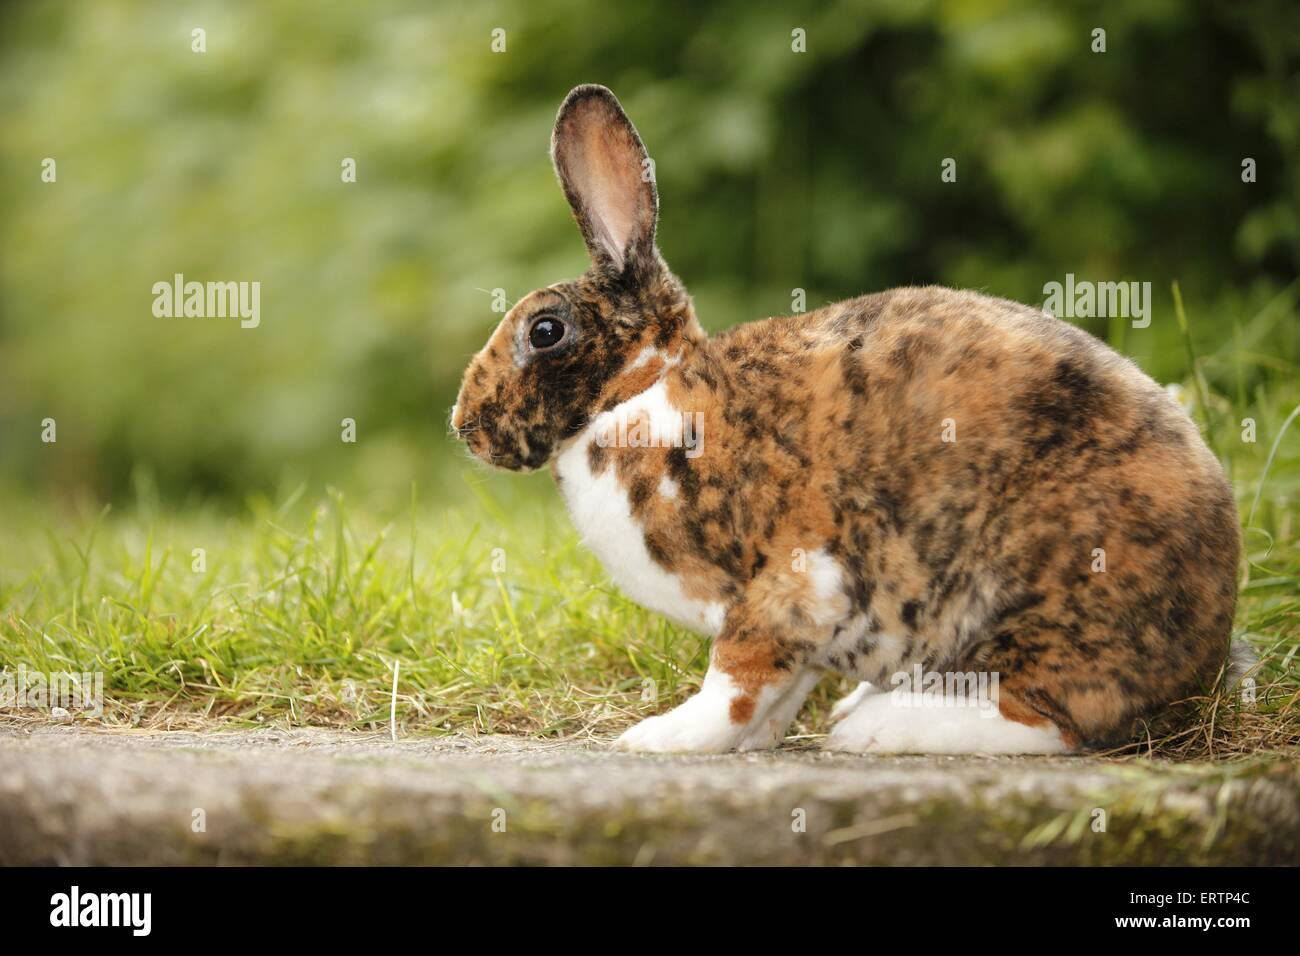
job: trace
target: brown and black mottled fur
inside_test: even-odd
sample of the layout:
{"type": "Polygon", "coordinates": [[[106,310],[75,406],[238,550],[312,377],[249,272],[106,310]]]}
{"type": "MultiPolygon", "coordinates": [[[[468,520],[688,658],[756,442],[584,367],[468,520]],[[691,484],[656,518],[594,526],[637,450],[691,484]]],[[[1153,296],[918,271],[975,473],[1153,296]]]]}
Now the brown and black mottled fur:
{"type": "Polygon", "coordinates": [[[803,315],[754,322],[706,339],[685,292],[652,245],[657,201],[653,183],[625,184],[637,197],[609,219],[636,221],[622,257],[592,221],[592,204],[617,191],[617,183],[584,190],[562,145],[567,122],[611,170],[645,156],[639,140],[609,91],[587,86],[572,93],[557,121],[556,166],[594,260],[587,276],[530,295],[512,310],[467,372],[453,423],[477,455],[508,468],[538,468],[579,435],[591,417],[663,380],[673,407],[703,414],[707,453],[690,459],[681,448],[588,448],[591,469],[615,469],[654,562],[680,578],[691,595],[727,605],[713,660],[745,691],[733,704],[733,719],[745,721],[759,692],[809,662],[883,684],[898,670],[998,672],[1002,714],[1029,725],[1051,721],[1071,745],[1101,746],[1127,737],[1135,720],[1209,687],[1226,657],[1233,615],[1239,542],[1234,502],[1222,471],[1182,409],[1132,363],[1072,326],[1021,304],[941,287],[905,288],[846,301],[803,315]],[[824,548],[844,570],[845,606],[827,626],[791,556],[824,548]],[[538,315],[562,316],[572,338],[549,354],[531,354],[523,338],[538,315]],[[679,491],[671,500],[655,492],[666,475],[679,491]],[[630,369],[648,346],[656,357],[630,369]]]}

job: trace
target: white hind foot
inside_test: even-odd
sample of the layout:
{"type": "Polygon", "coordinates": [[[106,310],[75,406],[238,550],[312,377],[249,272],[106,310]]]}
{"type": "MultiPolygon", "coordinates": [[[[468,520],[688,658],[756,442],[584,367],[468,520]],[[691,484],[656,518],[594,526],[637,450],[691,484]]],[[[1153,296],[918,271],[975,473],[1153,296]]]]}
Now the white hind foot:
{"type": "Polygon", "coordinates": [[[1057,727],[1050,724],[1033,727],[1004,718],[992,702],[944,706],[943,700],[932,695],[890,692],[864,695],[832,731],[824,746],[829,750],[858,753],[889,754],[1061,754],[1069,751],[1057,727]]]}
{"type": "Polygon", "coordinates": [[[870,682],[861,681],[855,689],[835,703],[829,716],[832,724],[840,722],[861,704],[864,699],[877,690],[870,682]]]}

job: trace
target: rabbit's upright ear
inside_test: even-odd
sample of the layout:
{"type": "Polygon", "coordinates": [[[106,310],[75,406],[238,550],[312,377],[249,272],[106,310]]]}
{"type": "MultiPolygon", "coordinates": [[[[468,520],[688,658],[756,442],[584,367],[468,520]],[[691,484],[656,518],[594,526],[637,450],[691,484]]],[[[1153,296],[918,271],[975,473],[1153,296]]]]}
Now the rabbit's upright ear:
{"type": "Polygon", "coordinates": [[[552,159],[557,174],[595,265],[620,274],[654,261],[654,240],[658,203],[652,164],[637,132],[610,90],[600,85],[582,85],[571,91],[559,110],[552,138],[552,159]]]}

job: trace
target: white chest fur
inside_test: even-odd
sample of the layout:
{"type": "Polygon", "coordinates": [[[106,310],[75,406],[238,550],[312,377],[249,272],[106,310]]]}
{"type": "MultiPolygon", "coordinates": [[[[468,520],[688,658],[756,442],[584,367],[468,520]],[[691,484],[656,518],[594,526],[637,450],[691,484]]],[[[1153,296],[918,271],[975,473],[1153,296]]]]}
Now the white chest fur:
{"type": "MultiPolygon", "coordinates": [[[[667,399],[666,386],[662,382],[594,419],[555,461],[562,492],[572,519],[580,534],[621,590],[638,603],[694,631],[714,636],[720,631],[726,608],[721,603],[698,600],[687,595],[679,578],[665,570],[651,558],[644,541],[642,528],[633,517],[627,491],[619,481],[612,464],[593,474],[587,449],[600,435],[603,442],[627,434],[629,420],[649,418],[650,431],[660,444],[682,434],[682,415],[667,399]]],[[[663,448],[624,449],[621,454],[664,454],[663,448]]],[[[662,487],[657,492],[672,500],[675,487],[662,487]]]]}

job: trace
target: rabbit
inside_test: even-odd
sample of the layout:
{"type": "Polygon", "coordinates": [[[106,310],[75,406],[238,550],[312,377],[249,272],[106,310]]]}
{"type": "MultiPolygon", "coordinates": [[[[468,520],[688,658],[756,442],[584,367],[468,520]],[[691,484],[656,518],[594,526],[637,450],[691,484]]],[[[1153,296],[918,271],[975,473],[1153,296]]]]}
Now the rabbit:
{"type": "Polygon", "coordinates": [[[610,89],[583,84],[560,107],[550,143],[553,165],[591,259],[585,275],[529,293],[512,307],[465,371],[450,423],[474,456],[499,468],[523,472],[549,466],[577,529],[622,591],[642,605],[714,640],[700,691],[677,708],[634,725],[614,743],[631,751],[716,753],[777,747],[818,679],[833,671],[861,682],[834,710],[825,748],[855,753],[1054,754],[1108,747],[1132,737],[1136,723],[1212,686],[1228,658],[1240,540],[1235,500],[1219,464],[1179,405],[1134,364],[1081,330],[1038,309],[977,293],[934,286],[899,288],[705,335],[688,294],[657,249],[658,189],[643,142],[610,89]]]}

